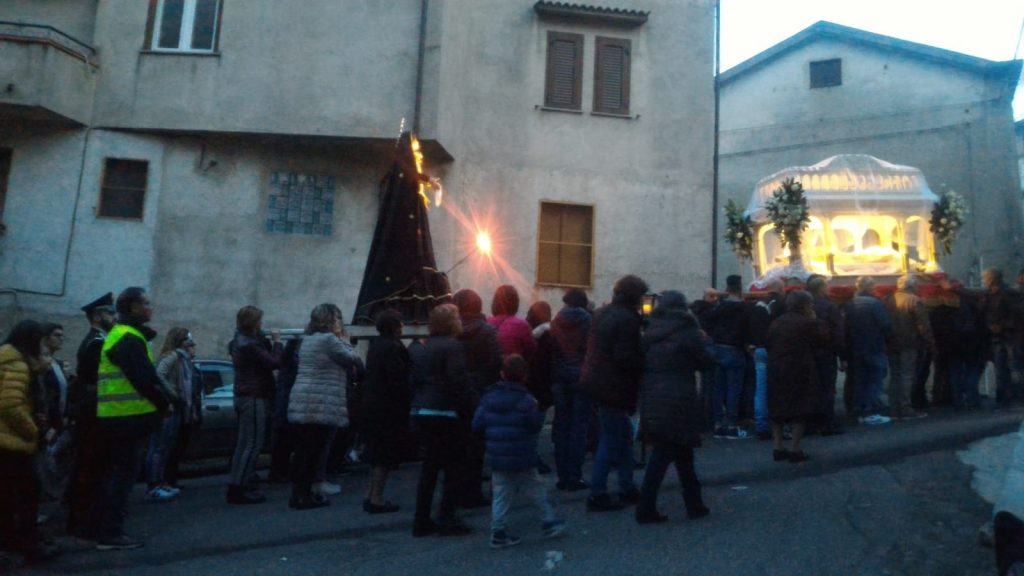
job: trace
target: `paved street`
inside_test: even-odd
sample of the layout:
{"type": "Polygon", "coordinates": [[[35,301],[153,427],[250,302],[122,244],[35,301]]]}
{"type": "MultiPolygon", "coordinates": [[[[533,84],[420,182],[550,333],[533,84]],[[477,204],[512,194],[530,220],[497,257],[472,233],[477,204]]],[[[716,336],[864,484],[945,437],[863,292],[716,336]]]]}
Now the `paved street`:
{"type": "Polygon", "coordinates": [[[1002,458],[1009,443],[990,440],[980,445],[995,447],[956,455],[972,442],[1016,431],[1024,412],[983,412],[965,414],[936,413],[929,419],[869,429],[857,426],[841,437],[808,439],[805,449],[815,460],[799,465],[772,462],[768,442],[712,440],[698,453],[698,467],[712,515],[701,521],[686,521],[673,472],[669,474],[660,505],[671,521],[659,526],[636,526],[631,511],[588,515],[584,510],[585,493],[556,493],[560,509],[570,523],[570,534],[557,540],[542,540],[534,511],[523,502],[513,510],[512,524],[524,538],[521,546],[492,551],[487,544],[489,510],[475,510],[464,515],[478,534],[459,539],[412,539],[409,533],[417,466],[403,466],[388,493],[404,510],[396,515],[367,516],[359,508],[367,480],[365,468],[341,479],[343,494],[327,509],[298,512],[287,509],[288,487],[269,486],[267,505],[229,508],[223,501],[225,477],[213,476],[187,481],[180,501],[158,504],[143,502],[137,488],[129,522],[130,531],[148,540],[146,549],[106,554],[83,548],[67,552],[58,562],[33,574],[217,575],[326,574],[530,574],[547,572],[564,574],[913,575],[992,575],[992,551],[976,545],[977,530],[992,510],[970,487],[974,467],[999,467],[985,462],[1002,458]]]}

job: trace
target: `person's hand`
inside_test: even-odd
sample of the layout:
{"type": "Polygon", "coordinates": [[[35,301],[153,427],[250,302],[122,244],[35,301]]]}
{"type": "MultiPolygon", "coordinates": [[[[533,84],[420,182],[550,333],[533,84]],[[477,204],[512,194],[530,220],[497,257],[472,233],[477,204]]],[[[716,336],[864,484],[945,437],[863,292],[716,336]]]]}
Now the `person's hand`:
{"type": "Polygon", "coordinates": [[[280,343],[281,339],[281,333],[280,329],[274,329],[270,331],[270,336],[273,343],[280,343]]]}
{"type": "Polygon", "coordinates": [[[840,361],[839,366],[839,371],[842,372],[846,372],[848,368],[848,362],[846,361],[840,361]]]}

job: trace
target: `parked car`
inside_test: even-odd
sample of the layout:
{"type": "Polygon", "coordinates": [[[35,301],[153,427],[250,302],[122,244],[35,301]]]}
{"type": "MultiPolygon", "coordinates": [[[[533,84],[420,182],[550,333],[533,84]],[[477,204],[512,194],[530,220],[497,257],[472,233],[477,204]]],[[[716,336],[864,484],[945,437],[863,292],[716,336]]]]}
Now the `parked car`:
{"type": "Polygon", "coordinates": [[[200,430],[194,434],[184,458],[189,461],[210,459],[230,458],[234,450],[237,433],[237,418],[234,408],[234,369],[231,361],[219,360],[196,360],[195,364],[202,376],[202,424],[200,430]]]}

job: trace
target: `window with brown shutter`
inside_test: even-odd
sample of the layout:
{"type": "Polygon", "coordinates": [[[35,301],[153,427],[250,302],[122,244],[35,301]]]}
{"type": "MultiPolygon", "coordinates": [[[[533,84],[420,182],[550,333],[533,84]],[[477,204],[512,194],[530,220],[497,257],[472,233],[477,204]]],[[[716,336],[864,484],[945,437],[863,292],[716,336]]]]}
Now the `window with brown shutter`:
{"type": "Polygon", "coordinates": [[[545,107],[575,110],[581,110],[581,104],[583,53],[583,35],[549,31],[548,38],[547,64],[545,90],[545,107]]]}
{"type": "Polygon", "coordinates": [[[147,185],[148,169],[148,161],[111,158],[107,158],[105,162],[98,215],[102,217],[143,220],[145,194],[147,185]]]}
{"type": "Polygon", "coordinates": [[[623,115],[629,115],[630,71],[630,40],[597,36],[595,43],[595,59],[593,112],[623,115]]]}
{"type": "Polygon", "coordinates": [[[537,284],[586,288],[592,286],[593,252],[593,206],[547,202],[541,202],[538,236],[537,284]]]}

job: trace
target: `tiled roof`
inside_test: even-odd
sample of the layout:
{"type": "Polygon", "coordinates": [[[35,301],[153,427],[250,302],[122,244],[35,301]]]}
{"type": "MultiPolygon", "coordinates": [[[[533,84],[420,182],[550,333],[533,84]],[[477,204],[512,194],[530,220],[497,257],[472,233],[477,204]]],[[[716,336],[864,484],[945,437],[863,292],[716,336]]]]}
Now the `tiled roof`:
{"type": "Polygon", "coordinates": [[[819,21],[796,34],[722,73],[719,80],[723,84],[773,61],[780,56],[802,45],[822,39],[835,39],[887,51],[902,53],[907,56],[985,74],[998,75],[1006,74],[1008,80],[1015,83],[1020,73],[1021,64],[1019,60],[999,62],[971,56],[965,54],[886,36],[825,21],[819,21]]]}
{"type": "Polygon", "coordinates": [[[561,2],[555,2],[539,0],[534,5],[534,10],[538,15],[552,17],[572,19],[599,21],[629,26],[638,26],[647,21],[650,12],[632,9],[627,9],[561,2]]]}

